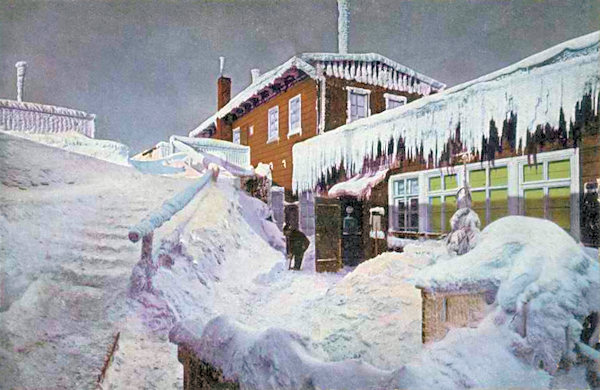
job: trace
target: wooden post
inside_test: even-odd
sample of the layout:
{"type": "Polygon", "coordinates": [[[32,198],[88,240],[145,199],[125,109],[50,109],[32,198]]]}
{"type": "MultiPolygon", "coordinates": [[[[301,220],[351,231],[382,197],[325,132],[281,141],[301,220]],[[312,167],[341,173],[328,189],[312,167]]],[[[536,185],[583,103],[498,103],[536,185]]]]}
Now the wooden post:
{"type": "Polygon", "coordinates": [[[148,266],[154,268],[152,262],[152,250],[153,236],[153,232],[151,232],[144,236],[142,240],[141,260],[148,266]]]}

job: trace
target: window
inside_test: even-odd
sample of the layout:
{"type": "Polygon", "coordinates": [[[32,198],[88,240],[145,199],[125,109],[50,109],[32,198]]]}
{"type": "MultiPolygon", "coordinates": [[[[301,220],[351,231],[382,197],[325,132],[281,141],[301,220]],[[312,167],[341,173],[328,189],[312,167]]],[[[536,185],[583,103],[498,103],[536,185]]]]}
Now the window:
{"type": "Polygon", "coordinates": [[[469,184],[472,198],[472,207],[479,217],[483,227],[506,215],[518,214],[552,220],[575,237],[579,238],[579,198],[577,194],[579,186],[578,149],[567,149],[557,151],[538,153],[536,164],[528,164],[528,156],[521,156],[496,160],[493,164],[486,162],[467,163],[466,178],[462,166],[457,166],[454,170],[443,168],[395,175],[390,178],[389,192],[390,206],[390,225],[393,230],[415,231],[420,222],[420,229],[430,232],[445,233],[451,229],[450,220],[456,210],[457,193],[465,178],[469,184]]]}
{"type": "Polygon", "coordinates": [[[456,195],[458,188],[458,175],[455,173],[445,173],[435,169],[427,178],[427,193],[429,205],[428,208],[428,231],[435,232],[445,232],[450,230],[450,219],[457,210],[456,205],[457,198],[456,195]]]}
{"type": "Polygon", "coordinates": [[[351,122],[361,118],[364,118],[370,115],[369,99],[371,90],[352,87],[347,87],[348,93],[348,103],[347,122],[351,122]]]}
{"type": "Polygon", "coordinates": [[[268,110],[268,138],[267,143],[279,140],[279,109],[277,105],[268,110]]]}
{"type": "Polygon", "coordinates": [[[401,106],[405,105],[407,102],[407,98],[404,96],[394,95],[387,93],[384,94],[386,105],[386,110],[395,108],[401,106]]]}
{"type": "Polygon", "coordinates": [[[236,144],[240,144],[241,143],[240,136],[240,129],[239,127],[235,129],[234,128],[233,133],[232,142],[236,144]]]}
{"type": "Polygon", "coordinates": [[[493,167],[488,166],[482,167],[479,163],[468,170],[468,180],[472,197],[472,208],[478,215],[480,219],[482,228],[488,224],[504,216],[508,215],[508,167],[497,165],[493,167]]]}
{"type": "Polygon", "coordinates": [[[419,201],[418,203],[419,189],[418,178],[414,177],[410,178],[401,178],[393,182],[393,201],[395,217],[393,221],[394,229],[400,231],[418,231],[419,223],[419,201]]]}
{"type": "Polygon", "coordinates": [[[571,169],[572,159],[561,156],[543,159],[538,155],[539,162],[535,164],[529,164],[525,161],[519,165],[521,201],[520,208],[523,215],[551,220],[569,232],[571,228],[571,169]]]}
{"type": "Polygon", "coordinates": [[[249,126],[248,132],[249,136],[252,136],[254,133],[254,126],[249,126]]]}
{"type": "Polygon", "coordinates": [[[301,95],[297,95],[289,100],[289,124],[288,137],[297,134],[301,134],[301,95]]]}

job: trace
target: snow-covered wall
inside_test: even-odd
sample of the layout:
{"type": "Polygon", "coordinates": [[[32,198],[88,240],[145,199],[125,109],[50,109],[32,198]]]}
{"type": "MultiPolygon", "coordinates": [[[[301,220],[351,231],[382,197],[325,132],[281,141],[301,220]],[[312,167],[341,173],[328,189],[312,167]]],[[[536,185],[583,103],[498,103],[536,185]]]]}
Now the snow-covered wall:
{"type": "MultiPolygon", "coordinates": [[[[296,192],[314,189],[322,175],[343,163],[346,172],[352,175],[361,171],[365,160],[375,157],[380,142],[385,154],[390,140],[394,140],[393,145],[397,149],[398,140],[403,139],[406,145],[406,152],[414,156],[422,144],[425,156],[431,151],[439,159],[445,144],[454,134],[456,128],[460,123],[461,139],[467,149],[480,150],[482,136],[489,137],[489,125],[491,118],[500,123],[512,113],[517,114],[517,142],[525,143],[527,131],[535,131],[536,126],[548,124],[558,128],[561,107],[564,111],[567,123],[575,118],[575,106],[587,92],[592,94],[594,110],[597,110],[600,87],[599,65],[598,60],[600,32],[595,32],[560,44],[500,70],[408,104],[343,126],[337,129],[294,145],[293,187],[296,192]]],[[[392,150],[392,156],[396,156],[397,150],[392,150]]]]}
{"type": "Polygon", "coordinates": [[[0,127],[10,131],[18,131],[38,133],[59,133],[73,131],[83,134],[89,137],[93,138],[95,134],[95,115],[81,111],[60,107],[27,102],[21,102],[12,100],[0,99],[0,127]]]}

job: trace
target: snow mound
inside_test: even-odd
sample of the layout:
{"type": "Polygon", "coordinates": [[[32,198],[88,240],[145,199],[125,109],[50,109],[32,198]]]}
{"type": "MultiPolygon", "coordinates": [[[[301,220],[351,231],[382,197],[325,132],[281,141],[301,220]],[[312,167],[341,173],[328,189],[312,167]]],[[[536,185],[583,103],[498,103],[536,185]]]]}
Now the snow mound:
{"type": "Polygon", "coordinates": [[[89,156],[102,160],[125,166],[129,165],[128,161],[130,153],[129,147],[123,144],[113,141],[90,138],[82,134],[73,131],[58,133],[33,133],[13,131],[7,132],[8,134],[27,139],[32,141],[59,148],[72,152],[89,156]]]}
{"type": "Polygon", "coordinates": [[[271,211],[267,204],[256,198],[250,196],[244,192],[239,192],[239,201],[241,208],[242,215],[247,222],[255,231],[261,237],[274,248],[285,253],[286,244],[284,236],[277,226],[277,225],[267,219],[271,217],[271,211]]]}
{"type": "Polygon", "coordinates": [[[312,310],[316,319],[315,327],[319,332],[313,332],[313,338],[327,352],[332,360],[341,360],[351,358],[359,358],[378,367],[390,369],[407,363],[422,350],[421,335],[421,293],[410,280],[414,273],[429,263],[429,257],[413,254],[388,252],[362,263],[329,290],[324,296],[313,303],[312,310]]]}
{"type": "Polygon", "coordinates": [[[310,340],[296,333],[277,328],[272,328],[259,332],[246,327],[224,316],[220,316],[208,322],[201,333],[202,337],[195,337],[203,327],[197,322],[191,321],[180,323],[171,333],[171,340],[178,343],[182,342],[190,346],[199,358],[221,369],[226,378],[238,381],[241,389],[359,389],[378,388],[380,383],[390,379],[391,372],[381,370],[357,360],[349,360],[338,362],[323,362],[323,355],[311,346],[310,340]]]}
{"type": "Polygon", "coordinates": [[[242,301],[258,276],[266,273],[279,263],[284,264],[284,256],[281,252],[281,234],[273,223],[265,220],[268,210],[263,202],[248,197],[234,187],[234,179],[220,176],[218,181],[206,188],[189,203],[184,210],[176,214],[155,233],[154,241],[158,247],[153,254],[153,265],[138,263],[132,274],[132,286],[142,287],[132,290],[132,297],[141,304],[139,313],[145,323],[153,330],[159,332],[168,331],[175,322],[194,316],[202,315],[205,320],[221,314],[243,313],[245,305],[242,301]],[[277,247],[269,246],[269,240],[277,247]]]}
{"type": "Polygon", "coordinates": [[[526,334],[519,349],[537,364],[541,362],[548,371],[553,373],[564,354],[569,351],[568,342],[565,336],[567,327],[570,333],[580,334],[582,321],[592,312],[600,310],[600,275],[598,262],[587,255],[584,249],[580,246],[562,229],[550,221],[520,216],[509,216],[496,221],[483,230],[479,244],[469,253],[436,264],[421,271],[417,276],[417,283],[427,288],[459,288],[465,286],[479,286],[497,291],[496,302],[498,308],[495,319],[501,323],[511,318],[510,329],[526,334]],[[519,329],[524,320],[526,316],[526,329],[519,329]]]}

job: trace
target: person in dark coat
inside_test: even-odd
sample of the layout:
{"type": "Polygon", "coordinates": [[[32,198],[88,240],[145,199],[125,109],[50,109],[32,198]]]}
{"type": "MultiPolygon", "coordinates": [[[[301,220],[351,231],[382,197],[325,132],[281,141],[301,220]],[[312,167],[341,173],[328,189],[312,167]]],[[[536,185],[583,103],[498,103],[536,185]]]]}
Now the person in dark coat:
{"type": "Polygon", "coordinates": [[[286,237],[287,249],[287,253],[292,259],[294,263],[293,270],[300,270],[301,265],[303,260],[303,256],[310,243],[309,239],[300,231],[295,228],[290,226],[286,224],[284,227],[283,232],[286,237]]]}

